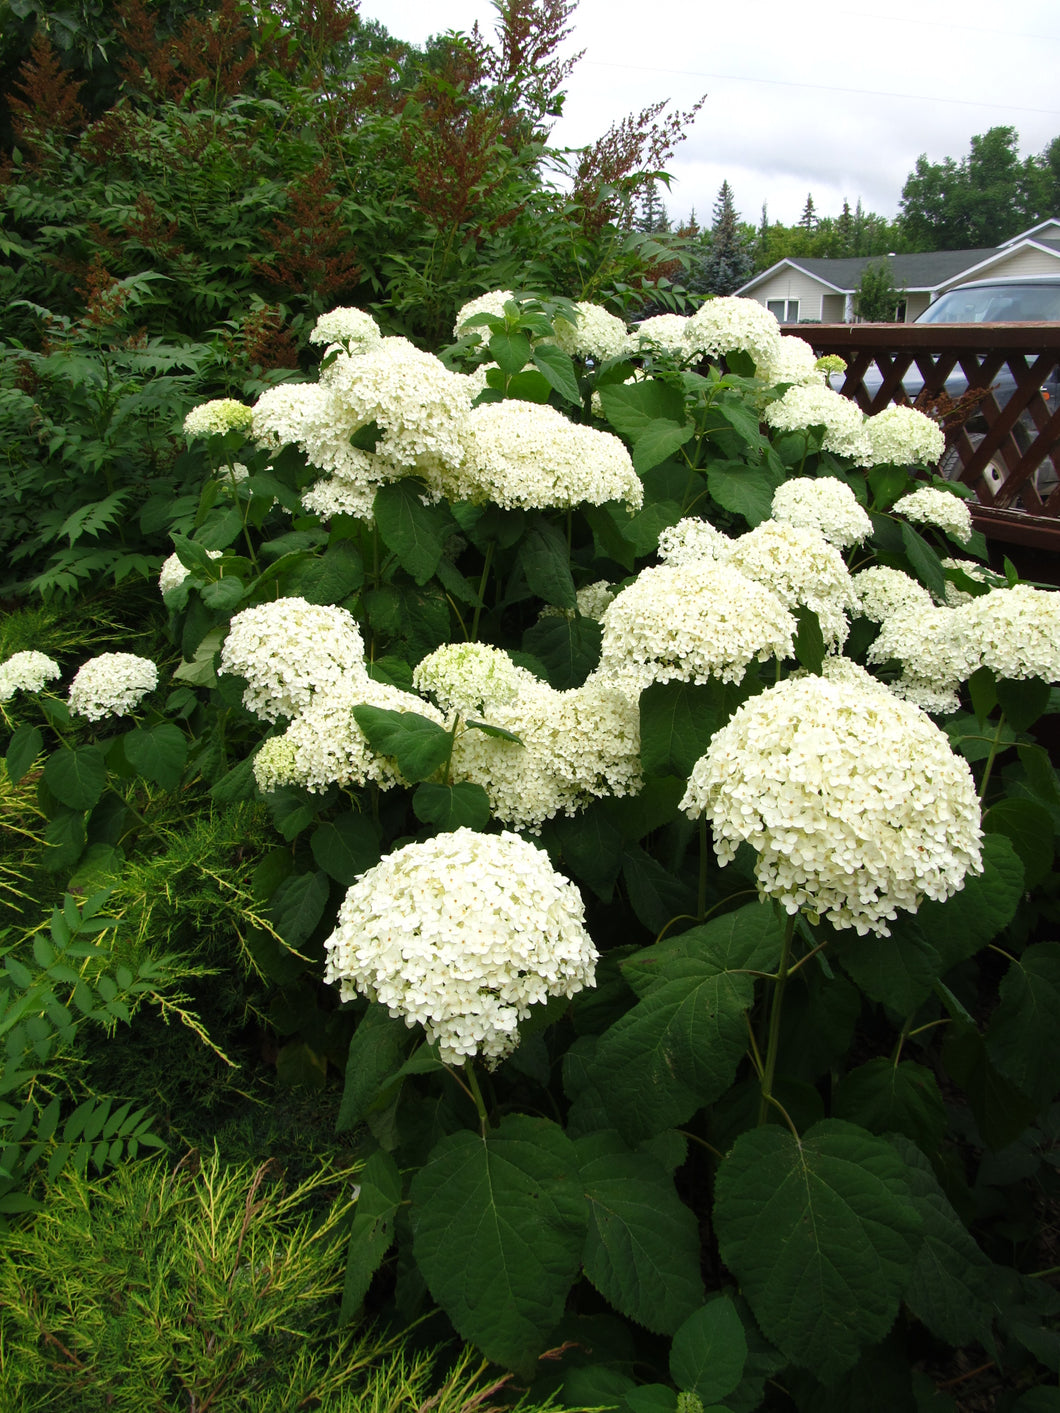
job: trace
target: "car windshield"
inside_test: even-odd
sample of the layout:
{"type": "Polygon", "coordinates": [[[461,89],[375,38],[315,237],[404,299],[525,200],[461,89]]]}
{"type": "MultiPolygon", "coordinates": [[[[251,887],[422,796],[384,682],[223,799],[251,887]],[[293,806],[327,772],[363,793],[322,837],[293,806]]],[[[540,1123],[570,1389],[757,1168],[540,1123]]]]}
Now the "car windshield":
{"type": "Polygon", "coordinates": [[[1060,284],[1034,285],[997,284],[988,286],[958,288],[943,295],[920,315],[916,322],[924,323],[1029,322],[1060,322],[1060,284]]]}

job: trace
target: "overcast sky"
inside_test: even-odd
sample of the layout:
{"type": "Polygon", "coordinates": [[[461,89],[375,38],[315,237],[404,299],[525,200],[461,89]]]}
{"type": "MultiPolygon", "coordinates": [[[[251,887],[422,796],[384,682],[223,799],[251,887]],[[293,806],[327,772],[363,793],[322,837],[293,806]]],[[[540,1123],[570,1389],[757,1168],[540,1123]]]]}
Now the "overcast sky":
{"type": "MultiPolygon", "coordinates": [[[[706,91],[708,99],[669,165],[674,181],[665,205],[676,222],[693,209],[706,226],[722,180],[729,180],[741,218],[757,224],[765,200],[771,221],[797,222],[811,190],[818,215],[839,215],[844,197],[886,217],[896,216],[903,183],[922,152],[932,161],[965,156],[971,136],[998,125],[1016,127],[1022,155],[1040,152],[1060,130],[1060,9],[1055,0],[1024,0],[1007,25],[995,0],[894,0],[900,10],[889,14],[882,0],[805,7],[786,0],[749,0],[721,5],[675,0],[580,0],[565,53],[586,50],[568,82],[565,114],[552,133],[553,146],[588,145],[614,121],[661,98],[684,110],[706,91]]],[[[361,0],[361,15],[381,21],[394,36],[418,44],[430,34],[479,26],[492,35],[496,14],[488,0],[361,0]]]]}

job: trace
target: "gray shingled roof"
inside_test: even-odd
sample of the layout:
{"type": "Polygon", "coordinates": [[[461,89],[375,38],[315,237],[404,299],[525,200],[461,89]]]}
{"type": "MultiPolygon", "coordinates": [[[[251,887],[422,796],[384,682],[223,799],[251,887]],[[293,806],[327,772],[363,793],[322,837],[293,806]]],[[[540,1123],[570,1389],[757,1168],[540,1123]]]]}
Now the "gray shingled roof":
{"type": "Polygon", "coordinates": [[[863,272],[869,264],[887,258],[897,285],[911,291],[933,289],[940,283],[985,260],[998,252],[997,246],[977,249],[902,254],[891,257],[810,258],[791,258],[790,263],[841,290],[851,292],[858,287],[863,272]]]}

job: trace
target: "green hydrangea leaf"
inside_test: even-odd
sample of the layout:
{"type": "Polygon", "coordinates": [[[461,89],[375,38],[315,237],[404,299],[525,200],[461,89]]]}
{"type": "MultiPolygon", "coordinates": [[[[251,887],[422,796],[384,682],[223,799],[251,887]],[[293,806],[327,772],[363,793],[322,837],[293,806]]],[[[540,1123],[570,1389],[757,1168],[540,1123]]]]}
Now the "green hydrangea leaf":
{"type": "Polygon", "coordinates": [[[5,756],[5,764],[9,779],[14,785],[20,782],[43,750],[43,736],[39,729],[31,725],[25,724],[16,728],[9,740],[5,756]]]}
{"type": "Polygon", "coordinates": [[[57,801],[73,810],[87,810],[97,803],[106,787],[107,770],[104,752],[100,747],[92,745],[75,749],[62,745],[46,760],[42,777],[57,801]]]}
{"type": "Polygon", "coordinates": [[[918,910],[917,919],[922,932],[931,938],[932,945],[941,957],[943,972],[977,952],[995,938],[1011,922],[1024,890],[1024,869],[1008,837],[1002,833],[985,834],[982,843],[983,873],[966,875],[963,888],[944,902],[924,901],[918,910]]]}
{"type": "Polygon", "coordinates": [[[188,754],[188,739],[179,727],[171,723],[161,723],[150,728],[133,730],[124,737],[123,742],[126,758],[138,773],[167,790],[175,790],[179,785],[188,754]]]}
{"type": "Polygon", "coordinates": [[[740,1135],[718,1171],[714,1217],[722,1258],[736,1277],[765,1335],[794,1363],[812,1369],[823,1383],[832,1383],[857,1362],[862,1347],[882,1340],[892,1325],[913,1259],[913,1240],[921,1223],[910,1199],[906,1167],[889,1143],[839,1119],[825,1119],[797,1139],[787,1130],[770,1124],[740,1135]]]}
{"type": "Polygon", "coordinates": [[[297,950],[310,936],[322,918],[328,899],[330,888],[328,876],[319,870],[290,876],[281,883],[270,900],[270,914],[274,927],[288,947],[297,950]]]}
{"type": "Polygon", "coordinates": [[[569,554],[564,536],[542,516],[535,516],[518,550],[518,560],[533,595],[561,609],[572,610],[576,607],[576,594],[569,563],[569,554]]]}
{"type": "Polygon", "coordinates": [[[1054,832],[1052,818],[1047,808],[1033,800],[1021,798],[1008,798],[999,801],[985,812],[982,823],[984,832],[1002,834],[1008,838],[1024,867],[1026,886],[1034,888],[1050,875],[1054,857],[1054,832]]]}
{"type": "Polygon", "coordinates": [[[380,537],[417,584],[424,585],[433,577],[443,553],[445,541],[451,526],[451,517],[442,505],[425,505],[421,498],[421,487],[413,478],[406,477],[379,487],[374,502],[374,514],[380,537]]]}
{"type": "Polygon", "coordinates": [[[743,1378],[748,1352],[747,1340],[742,1320],[733,1302],[725,1296],[718,1296],[692,1313],[675,1333],[670,1354],[670,1374],[683,1391],[694,1392],[705,1404],[716,1403],[734,1391],[743,1378]]]}
{"type": "Polygon", "coordinates": [[[490,807],[487,793],[481,785],[470,782],[461,782],[454,785],[422,784],[415,790],[412,801],[414,813],[421,822],[436,826],[445,832],[465,827],[475,830],[485,829],[490,820],[490,807]]]}
{"type": "Polygon", "coordinates": [[[832,1111],[835,1117],[855,1122],[877,1134],[896,1132],[909,1137],[925,1154],[936,1152],[947,1124],[944,1102],[933,1072],[909,1060],[895,1065],[887,1057],[878,1057],[854,1069],[841,1078],[834,1091],[832,1111]]]}
{"type": "Polygon", "coordinates": [[[369,1157],[359,1175],[359,1193],[347,1249],[347,1259],[340,1317],[344,1321],[353,1317],[363,1301],[372,1279],[393,1243],[395,1234],[395,1216],[402,1200],[402,1185],[400,1173],[394,1160],[385,1152],[377,1151],[369,1157]]]}
{"type": "Polygon", "coordinates": [[[402,712],[365,705],[353,707],[354,718],[373,749],[381,755],[394,758],[406,779],[415,782],[425,780],[449,759],[452,744],[450,733],[428,718],[412,712],[402,712]]]}
{"type": "Polygon", "coordinates": [[[630,1151],[616,1132],[591,1134],[576,1143],[582,1181],[589,1206],[589,1225],[582,1262],[586,1276],[616,1310],[655,1333],[670,1334],[702,1303],[704,1291],[699,1268],[699,1240],[696,1215],[678,1199],[670,1174],[650,1153],[630,1151]]]}
{"type": "Polygon", "coordinates": [[[995,1067],[1041,1108],[1050,1102],[1060,1087],[1060,1026],[1056,1023],[1060,1012],[1060,943],[1048,942],[1030,945],[1018,958],[1013,959],[1000,986],[1000,999],[985,1035],[986,1049],[995,1067]]]}
{"type": "Polygon", "coordinates": [[[380,857],[380,828],[368,815],[353,811],[349,811],[330,822],[321,824],[310,837],[310,847],[317,866],[343,886],[350,886],[360,874],[378,862],[380,857]]]}
{"type": "Polygon", "coordinates": [[[464,1131],[442,1138],[413,1180],[410,1192],[414,1255],[432,1296],[446,1312],[460,1336],[475,1343],[489,1359],[528,1375],[562,1316],[567,1294],[579,1268],[589,1218],[573,1143],[551,1120],[515,1113],[484,1135],[464,1131]]]}

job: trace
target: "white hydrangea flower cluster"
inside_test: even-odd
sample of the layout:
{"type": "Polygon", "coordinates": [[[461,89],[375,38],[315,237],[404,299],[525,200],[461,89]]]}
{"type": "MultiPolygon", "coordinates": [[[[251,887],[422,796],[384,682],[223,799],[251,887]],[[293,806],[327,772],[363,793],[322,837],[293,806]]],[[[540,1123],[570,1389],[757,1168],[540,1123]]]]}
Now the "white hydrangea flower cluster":
{"type": "Polygon", "coordinates": [[[656,350],[669,354],[682,361],[690,360],[697,351],[690,338],[688,331],[689,317],[670,313],[648,317],[637,325],[631,338],[632,345],[641,351],[656,350]]]}
{"type": "Polygon", "coordinates": [[[900,498],[892,507],[892,512],[913,521],[935,525],[964,543],[971,539],[973,528],[970,511],[967,502],[958,496],[947,491],[933,487],[921,487],[900,498]]]}
{"type": "Polygon", "coordinates": [[[339,607],[313,605],[299,597],[285,597],[244,610],[233,617],[221,653],[218,673],[239,675],[247,681],[242,700],[247,709],[271,723],[281,716],[295,718],[308,707],[315,693],[339,684],[347,673],[363,673],[364,650],[360,630],[351,613],[339,607]]]}
{"type": "Polygon", "coordinates": [[[811,345],[795,335],[782,335],[774,353],[760,366],[756,367],[756,379],[765,389],[784,384],[816,386],[826,384],[826,375],[811,345]]]}
{"type": "Polygon", "coordinates": [[[37,692],[43,689],[45,683],[59,677],[61,673],[58,663],[43,653],[35,650],[24,650],[16,653],[0,664],[0,703],[11,699],[17,691],[37,692]]]}
{"type": "Polygon", "coordinates": [[[709,298],[689,320],[686,333],[690,349],[702,357],[722,357],[736,351],[746,352],[752,357],[757,368],[768,365],[780,357],[779,345],[782,337],[779,324],[774,315],[755,300],[734,296],[709,298]]]}
{"type": "Polygon", "coordinates": [[[796,620],[775,594],[728,563],[702,561],[676,565],[666,564],[644,569],[633,583],[619,593],[603,615],[603,641],[598,675],[635,696],[652,682],[676,680],[704,683],[712,678],[739,682],[751,662],[792,656],[796,620]]]}
{"type": "Polygon", "coordinates": [[[872,533],[872,521],[849,486],[833,476],[808,477],[802,476],[785,481],[775,492],[772,502],[772,515],[775,520],[819,531],[827,540],[842,550],[860,543],[872,533]]]}
{"type": "Polygon", "coordinates": [[[264,794],[270,793],[278,788],[294,784],[297,778],[297,765],[294,747],[283,736],[267,738],[254,756],[252,770],[259,790],[264,794]]]}
{"type": "MultiPolygon", "coordinates": [[[[177,555],[173,553],[164,560],[161,568],[158,582],[160,591],[163,596],[171,590],[181,584],[188,576],[190,571],[184,566],[177,555]]],[[[218,559],[222,557],[223,551],[219,550],[206,550],[208,557],[212,559],[218,559]]]]}
{"type": "Polygon", "coordinates": [[[380,483],[367,475],[363,481],[353,479],[345,475],[337,474],[315,481],[303,491],[300,498],[303,509],[325,521],[341,513],[366,522],[372,522],[375,495],[380,483]]]}
{"type": "Polygon", "coordinates": [[[868,437],[869,453],[864,465],[869,466],[888,464],[907,466],[913,464],[934,464],[938,462],[945,448],[945,437],[938,423],[915,408],[893,405],[866,419],[865,430],[868,437]]]}
{"type": "Polygon", "coordinates": [[[531,1007],[557,995],[569,997],[595,984],[596,950],[584,924],[584,905],[576,887],[553,869],[545,853],[513,833],[490,835],[459,829],[394,851],[353,883],[340,907],[336,929],[327,942],[326,981],[338,984],[343,1001],[365,994],[411,1026],[422,1025],[444,1062],[458,1065],[478,1053],[493,1066],[518,1045],[518,1024],[529,1016],[531,1007]]]}
{"type": "Polygon", "coordinates": [[[626,356],[635,346],[623,321],[600,306],[581,300],[574,305],[578,318],[575,326],[559,315],[553,321],[556,343],[571,356],[600,361],[626,356]]]}
{"type": "MultiPolygon", "coordinates": [[[[404,338],[384,337],[351,355],[341,354],[320,374],[333,431],[344,433],[346,440],[356,431],[374,421],[384,432],[373,454],[392,467],[388,479],[409,473],[423,476],[434,495],[459,499],[459,483],[455,476],[463,455],[461,427],[473,399],[467,378],[449,371],[436,356],[420,350],[404,338]]],[[[313,457],[311,445],[306,452],[313,464],[324,465],[313,457]]]]}
{"type": "Polygon", "coordinates": [[[443,710],[475,715],[511,702],[525,689],[539,685],[539,679],[526,669],[519,666],[501,649],[477,642],[444,644],[422,660],[414,670],[413,683],[418,691],[431,694],[443,710]]]}
{"type": "Polygon", "coordinates": [[[451,767],[454,780],[478,782],[486,791],[494,817],[514,827],[537,833],[544,821],[560,813],[575,814],[598,796],[636,794],[641,787],[639,707],[637,701],[609,682],[595,676],[578,688],[560,692],[533,678],[508,703],[495,703],[482,713],[485,722],[518,736],[518,743],[472,729],[457,734],[451,767]]]}
{"type": "Polygon", "coordinates": [[[749,578],[765,586],[790,610],[803,604],[818,616],[826,645],[839,647],[846,639],[850,626],[846,615],[858,608],[858,597],[851,577],[838,549],[816,529],[768,519],[730,543],[728,562],[749,578]]]}
{"type": "Polygon", "coordinates": [[[316,345],[342,345],[348,349],[377,341],[382,335],[377,321],[368,313],[352,307],[338,307],[319,317],[309,335],[309,342],[316,345]]]}
{"type": "Polygon", "coordinates": [[[70,686],[68,704],[71,713],[95,721],[110,715],[123,715],[139,704],[145,695],[157,686],[158,672],[156,664],[150,659],[127,653],[104,653],[89,660],[78,670],[70,686]]]}
{"type": "Polygon", "coordinates": [[[694,768],[681,806],[692,819],[704,813],[712,823],[719,862],[730,863],[740,842],[749,842],[757,852],[756,877],[760,893],[777,898],[790,914],[803,910],[825,915],[834,926],[887,936],[899,909],[915,912],[924,898],[943,901],[963,886],[965,875],[982,871],[978,799],[970,769],[951,749],[946,737],[920,709],[885,693],[819,677],[791,678],[742,704],[694,768]]]}
{"type": "Polygon", "coordinates": [[[887,684],[876,678],[866,669],[851,659],[839,654],[828,654],[822,664],[821,674],[826,680],[845,684],[866,691],[876,692],[891,695],[891,689],[887,684]]]}
{"type": "Polygon", "coordinates": [[[633,510],[641,507],[644,491],[624,444],[614,434],[571,422],[552,406],[511,400],[480,405],[471,411],[462,424],[465,455],[460,478],[460,497],[475,502],[490,501],[506,508],[567,508],[583,504],[599,505],[609,501],[622,501],[633,510]]]}
{"type": "Polygon", "coordinates": [[[484,314],[494,317],[504,317],[504,304],[516,297],[511,290],[497,290],[488,292],[465,303],[458,312],[453,331],[454,338],[458,339],[465,333],[477,333],[484,338],[488,336],[488,328],[484,325],[467,328],[468,321],[476,315],[484,314]]]}
{"type": "Polygon", "coordinates": [[[730,539],[706,521],[695,517],[686,517],[661,532],[659,539],[658,554],[661,561],[672,566],[699,563],[711,560],[723,560],[728,557],[731,547],[730,539]]]}
{"type": "Polygon", "coordinates": [[[781,398],[765,407],[764,420],[777,431],[797,431],[819,426],[824,428],[823,449],[863,464],[868,454],[869,446],[865,425],[867,420],[855,403],[826,386],[795,385],[789,388],[781,398]]]}
{"type": "Polygon", "coordinates": [[[324,792],[330,784],[360,786],[372,781],[385,789],[405,782],[394,760],[375,754],[353,716],[354,706],[365,705],[424,716],[439,725],[445,724],[441,713],[427,702],[392,685],[374,681],[361,665],[315,692],[309,704],[296,715],[263,762],[260,751],[253,768],[261,790],[274,789],[276,784],[298,784],[313,792],[324,792]]]}
{"type": "Polygon", "coordinates": [[[976,657],[975,666],[986,665],[999,677],[1014,679],[1039,678],[1049,683],[1060,683],[1060,595],[1057,591],[1038,589],[1026,584],[1017,584],[972,599],[954,611],[961,632],[969,642],[976,657]]]}
{"type": "Polygon", "coordinates": [[[959,707],[958,688],[977,666],[974,642],[952,609],[935,606],[925,592],[926,602],[910,600],[906,606],[897,606],[883,619],[880,632],[868,651],[868,661],[880,663],[896,658],[902,665],[902,675],[891,687],[896,694],[932,713],[950,713],[959,707]]]}
{"type": "Polygon", "coordinates": [[[247,432],[252,428],[253,410],[236,400],[227,398],[210,400],[191,409],[184,419],[184,431],[189,436],[207,436],[232,430],[247,432]]]}
{"type": "Polygon", "coordinates": [[[902,571],[886,566],[873,566],[855,573],[853,580],[859,602],[861,615],[881,624],[894,616],[909,609],[926,609],[934,606],[927,590],[914,579],[902,571]]]}

